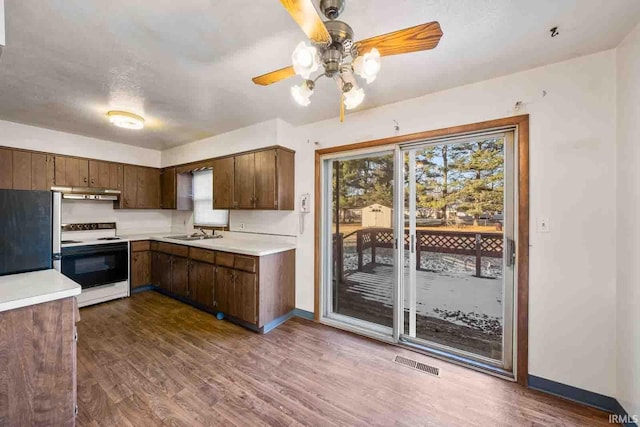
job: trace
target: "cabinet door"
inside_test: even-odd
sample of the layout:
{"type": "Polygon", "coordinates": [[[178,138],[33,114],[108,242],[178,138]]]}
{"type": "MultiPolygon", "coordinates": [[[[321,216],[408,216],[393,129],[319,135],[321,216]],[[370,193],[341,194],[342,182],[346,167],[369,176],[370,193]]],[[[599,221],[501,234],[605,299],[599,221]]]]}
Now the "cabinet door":
{"type": "Polygon", "coordinates": [[[154,284],[165,291],[171,291],[171,279],[172,273],[171,269],[172,265],[172,257],[167,254],[155,252],[153,253],[152,276],[154,284]]]}
{"type": "Polygon", "coordinates": [[[239,271],[235,271],[235,285],[233,297],[235,308],[235,316],[251,324],[257,324],[258,319],[257,318],[258,309],[257,304],[257,279],[256,274],[239,271]]]}
{"type": "Polygon", "coordinates": [[[243,209],[250,209],[254,208],[254,198],[255,174],[254,153],[240,155],[235,157],[235,196],[236,208],[243,209]]]}
{"type": "Polygon", "coordinates": [[[232,307],[230,303],[230,299],[234,292],[234,270],[224,267],[217,266],[215,271],[214,290],[214,296],[215,306],[218,311],[231,315],[235,315],[231,312],[232,307]]]}
{"type": "Polygon", "coordinates": [[[255,196],[254,205],[256,209],[277,209],[277,191],[276,168],[276,149],[259,151],[254,154],[255,166],[255,196]]]}
{"type": "Polygon", "coordinates": [[[138,287],[147,285],[151,283],[151,251],[141,251],[131,253],[131,279],[130,288],[133,289],[138,287]]]}
{"type": "Polygon", "coordinates": [[[13,159],[12,150],[0,148],[0,189],[12,189],[13,185],[13,159]]]}
{"type": "Polygon", "coordinates": [[[226,158],[218,159],[214,160],[213,173],[213,209],[230,209],[234,208],[234,157],[228,157],[226,158]]]}
{"type": "Polygon", "coordinates": [[[137,187],[136,208],[147,208],[156,209],[160,207],[160,179],[159,170],[145,167],[138,167],[137,176],[137,187]]]}
{"type": "Polygon", "coordinates": [[[209,308],[213,308],[214,304],[214,284],[215,266],[207,263],[192,260],[190,261],[189,280],[190,298],[202,305],[209,308]]]}
{"type": "Polygon", "coordinates": [[[93,160],[89,160],[89,186],[99,188],[110,188],[110,165],[108,162],[93,160]]]}
{"type": "Polygon", "coordinates": [[[123,189],[123,182],[124,178],[123,173],[123,164],[111,163],[109,165],[109,183],[108,188],[112,189],[116,189],[122,191],[123,189]]]}
{"type": "Polygon", "coordinates": [[[136,204],[138,188],[138,167],[129,165],[124,165],[123,176],[123,192],[121,196],[122,198],[122,208],[135,208],[138,206],[136,204]]]}
{"type": "Polygon", "coordinates": [[[172,256],[172,273],[171,292],[178,295],[186,298],[190,296],[189,287],[189,266],[187,258],[172,256]]]}
{"type": "Polygon", "coordinates": [[[174,167],[163,169],[160,173],[160,190],[161,194],[160,207],[163,209],[176,209],[177,186],[176,175],[176,168],[174,167]]]}
{"type": "Polygon", "coordinates": [[[89,186],[89,161],[85,159],[82,159],[66,157],[67,158],[62,158],[65,164],[65,181],[67,186],[85,187],[89,186]]]}
{"type": "Polygon", "coordinates": [[[53,156],[47,155],[43,153],[39,153],[33,152],[31,155],[32,166],[31,181],[31,189],[45,191],[50,189],[54,184],[54,161],[53,156]]]}
{"type": "Polygon", "coordinates": [[[276,154],[277,197],[277,208],[280,210],[294,210],[295,200],[295,153],[284,149],[278,149],[276,154]]]}
{"type": "Polygon", "coordinates": [[[13,151],[13,189],[20,190],[31,190],[31,175],[32,171],[31,154],[30,152],[21,151],[13,151]]]}

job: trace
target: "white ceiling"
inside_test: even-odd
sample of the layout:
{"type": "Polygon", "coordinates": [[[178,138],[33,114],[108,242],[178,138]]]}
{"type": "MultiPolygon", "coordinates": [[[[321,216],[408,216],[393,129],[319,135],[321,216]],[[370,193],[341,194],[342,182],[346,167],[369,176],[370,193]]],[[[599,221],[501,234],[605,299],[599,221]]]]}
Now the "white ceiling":
{"type": "MultiPolygon", "coordinates": [[[[304,35],[277,0],[109,0],[6,0],[6,47],[0,61],[0,119],[157,149],[171,147],[277,117],[297,125],[337,116],[339,101],[334,82],[325,78],[318,82],[310,107],[298,107],[290,97],[289,87],[300,80],[295,78],[266,87],[255,86],[250,78],[290,64],[290,53],[304,35]],[[128,131],[112,127],[105,118],[106,111],[119,108],[143,115],[148,123],[144,131],[128,131]]],[[[360,110],[615,47],[640,19],[640,0],[351,0],[341,18],[352,26],[357,40],[437,19],[445,34],[436,50],[383,58],[382,69],[377,80],[365,88],[366,98],[360,110]],[[558,24],[560,35],[551,39],[549,29],[558,24]]]]}

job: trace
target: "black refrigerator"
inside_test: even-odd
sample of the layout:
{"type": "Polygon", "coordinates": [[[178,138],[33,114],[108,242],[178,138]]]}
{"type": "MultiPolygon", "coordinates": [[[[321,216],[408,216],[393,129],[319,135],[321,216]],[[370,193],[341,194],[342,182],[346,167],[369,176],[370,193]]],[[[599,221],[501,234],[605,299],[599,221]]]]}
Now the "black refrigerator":
{"type": "Polygon", "coordinates": [[[49,269],[54,266],[54,260],[59,259],[60,233],[60,200],[59,193],[53,193],[49,191],[0,190],[0,276],[31,271],[49,269]]]}

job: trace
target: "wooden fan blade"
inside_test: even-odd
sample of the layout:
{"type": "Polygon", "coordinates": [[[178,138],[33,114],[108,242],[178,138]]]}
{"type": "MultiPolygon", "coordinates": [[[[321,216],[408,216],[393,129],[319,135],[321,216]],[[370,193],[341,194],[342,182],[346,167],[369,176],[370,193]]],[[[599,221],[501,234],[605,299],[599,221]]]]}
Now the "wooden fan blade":
{"type": "Polygon", "coordinates": [[[331,37],[318,13],[315,8],[311,0],[280,0],[282,4],[296,22],[311,41],[320,44],[329,44],[331,41],[331,37]]]}
{"type": "Polygon", "coordinates": [[[341,94],[340,103],[340,122],[343,122],[344,120],[345,110],[345,106],[344,104],[345,98],[343,94],[341,94]]]}
{"type": "Polygon", "coordinates": [[[256,84],[265,86],[286,79],[295,75],[295,72],[292,66],[288,66],[278,70],[259,76],[253,78],[252,81],[256,84]]]}
{"type": "Polygon", "coordinates": [[[427,23],[363,40],[356,43],[359,54],[365,54],[374,47],[379,51],[381,56],[385,56],[408,53],[432,49],[437,46],[443,34],[439,22],[436,21],[427,23]]]}

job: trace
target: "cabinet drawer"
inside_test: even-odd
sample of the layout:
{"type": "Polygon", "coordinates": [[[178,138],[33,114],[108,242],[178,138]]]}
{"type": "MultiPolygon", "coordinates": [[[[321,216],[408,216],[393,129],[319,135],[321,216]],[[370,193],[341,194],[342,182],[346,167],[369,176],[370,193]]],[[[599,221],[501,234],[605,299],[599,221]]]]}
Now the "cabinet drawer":
{"type": "Polygon", "coordinates": [[[190,247],[189,251],[189,255],[192,259],[208,263],[215,264],[215,252],[210,250],[190,247]]]}
{"type": "Polygon", "coordinates": [[[149,241],[133,241],[135,242],[131,242],[131,252],[133,252],[146,251],[151,250],[151,242],[149,241]]]}
{"type": "Polygon", "coordinates": [[[252,257],[248,256],[239,255],[235,255],[235,261],[234,268],[240,270],[249,272],[254,273],[256,272],[256,259],[252,257]]]}
{"type": "Polygon", "coordinates": [[[223,252],[217,252],[216,261],[217,261],[217,265],[225,267],[233,268],[234,266],[234,255],[229,253],[223,252]]]}
{"type": "Polygon", "coordinates": [[[184,257],[188,257],[189,250],[188,246],[179,245],[168,243],[162,242],[158,242],[157,251],[178,256],[184,257]]]}

